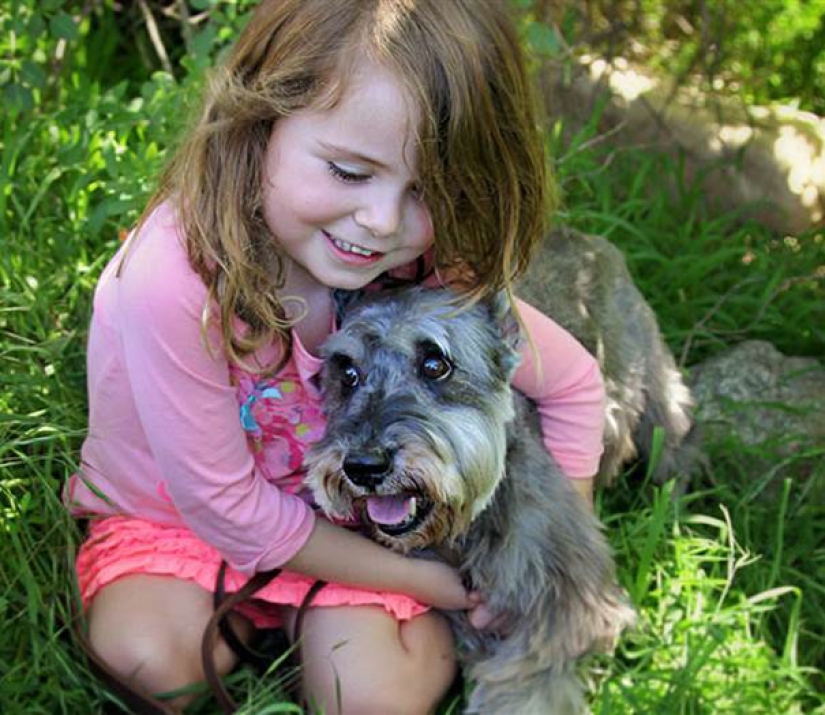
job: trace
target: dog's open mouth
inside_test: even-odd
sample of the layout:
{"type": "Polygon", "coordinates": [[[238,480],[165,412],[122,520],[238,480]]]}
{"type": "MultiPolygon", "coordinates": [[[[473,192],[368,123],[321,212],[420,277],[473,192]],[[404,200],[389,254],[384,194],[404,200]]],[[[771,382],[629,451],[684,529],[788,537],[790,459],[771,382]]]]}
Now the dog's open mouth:
{"type": "Polygon", "coordinates": [[[420,494],[396,494],[392,495],[373,495],[365,498],[365,517],[381,531],[389,536],[400,536],[417,528],[426,518],[432,509],[432,503],[420,494]]]}

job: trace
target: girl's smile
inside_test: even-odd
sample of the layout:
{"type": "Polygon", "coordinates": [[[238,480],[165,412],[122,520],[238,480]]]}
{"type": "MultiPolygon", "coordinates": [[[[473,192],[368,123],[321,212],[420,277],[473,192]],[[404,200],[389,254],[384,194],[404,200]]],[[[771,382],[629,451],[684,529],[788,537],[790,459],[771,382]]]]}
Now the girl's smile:
{"type": "Polygon", "coordinates": [[[419,195],[416,167],[415,133],[420,117],[403,87],[388,70],[364,60],[358,66],[338,102],[330,110],[303,109],[276,122],[266,152],[263,176],[263,212],[266,223],[287,259],[287,281],[282,294],[304,297],[320,288],[359,289],[388,270],[411,263],[433,244],[433,230],[430,214],[419,195]]]}
{"type": "Polygon", "coordinates": [[[322,231],[331,244],[333,252],[343,261],[355,266],[362,265],[370,265],[379,261],[383,258],[384,254],[380,252],[363,248],[332,236],[325,231],[322,231]]]}

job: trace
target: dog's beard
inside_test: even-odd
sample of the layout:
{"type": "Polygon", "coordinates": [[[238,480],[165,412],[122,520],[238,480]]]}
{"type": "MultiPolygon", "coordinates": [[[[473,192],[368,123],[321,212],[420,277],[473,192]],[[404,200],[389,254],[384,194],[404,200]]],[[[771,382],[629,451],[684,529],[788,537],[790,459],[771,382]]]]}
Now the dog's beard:
{"type": "Polygon", "coordinates": [[[331,518],[358,522],[367,527],[375,540],[397,551],[404,552],[450,543],[468,530],[471,522],[489,502],[502,475],[506,447],[503,425],[473,410],[455,410],[461,414],[442,414],[437,430],[429,430],[422,435],[401,430],[393,436],[393,442],[402,445],[395,449],[392,470],[374,489],[366,489],[353,484],[344,474],[343,465],[349,446],[342,440],[321,442],[310,450],[305,461],[308,470],[306,480],[320,508],[331,518]]]}
{"type": "Polygon", "coordinates": [[[373,489],[366,489],[353,484],[346,476],[342,467],[347,453],[345,447],[336,443],[325,449],[313,449],[306,457],[307,474],[306,483],[311,489],[318,505],[330,518],[356,522],[369,529],[371,537],[378,542],[395,550],[404,553],[443,541],[450,536],[450,527],[458,521],[462,499],[459,487],[460,478],[453,466],[433,457],[432,451],[412,442],[396,452],[392,471],[373,489]]]}

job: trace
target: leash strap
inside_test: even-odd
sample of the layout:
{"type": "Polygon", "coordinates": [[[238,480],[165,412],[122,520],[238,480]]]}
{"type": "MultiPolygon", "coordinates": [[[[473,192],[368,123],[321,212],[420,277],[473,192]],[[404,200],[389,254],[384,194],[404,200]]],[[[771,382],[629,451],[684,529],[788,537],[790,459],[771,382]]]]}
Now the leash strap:
{"type": "MultiPolygon", "coordinates": [[[[201,652],[203,669],[206,680],[223,712],[228,715],[237,712],[237,705],[227,691],[218,672],[214,659],[214,654],[219,633],[241,661],[251,663],[261,667],[268,665],[270,659],[245,645],[233,630],[227,616],[233,609],[250,598],[277,577],[281,572],[280,568],[255,574],[241,589],[228,595],[225,591],[225,581],[226,561],[221,564],[217,577],[214,598],[215,610],[206,627],[203,638],[201,652]]],[[[318,580],[312,586],[303,600],[297,613],[293,639],[296,643],[300,637],[304,614],[318,592],[325,586],[326,582],[318,580]]]]}
{"type": "MultiPolygon", "coordinates": [[[[253,649],[243,642],[237,635],[228,618],[224,616],[217,621],[220,634],[230,648],[237,656],[241,662],[248,663],[259,669],[264,669],[268,666],[271,659],[264,654],[253,649]]],[[[225,574],[227,566],[226,561],[222,561],[218,572],[213,599],[213,607],[216,613],[227,597],[225,589],[225,574]]],[[[275,579],[282,570],[274,569],[267,572],[261,572],[252,578],[250,582],[257,580],[253,586],[254,590],[250,593],[249,597],[275,579]]],[[[238,604],[243,601],[237,601],[233,606],[238,604]]]]}
{"type": "Polygon", "coordinates": [[[224,713],[230,714],[236,712],[237,706],[226,689],[218,672],[214,657],[219,633],[243,660],[250,652],[255,660],[260,656],[244,645],[234,632],[226,617],[230,611],[272,581],[282,571],[278,569],[257,573],[239,590],[220,600],[219,593],[225,593],[223,581],[226,565],[224,561],[219,570],[215,593],[215,610],[207,625],[203,636],[201,649],[202,665],[205,677],[217,701],[224,713]],[[225,633],[231,633],[228,639],[225,633]]]}

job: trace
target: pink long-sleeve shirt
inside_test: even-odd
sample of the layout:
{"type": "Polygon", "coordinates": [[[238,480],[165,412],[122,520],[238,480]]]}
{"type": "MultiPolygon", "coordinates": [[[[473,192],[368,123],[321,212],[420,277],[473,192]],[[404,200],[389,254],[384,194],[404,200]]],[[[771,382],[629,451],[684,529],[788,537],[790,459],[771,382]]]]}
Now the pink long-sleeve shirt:
{"type": "MultiPolygon", "coordinates": [[[[68,481],[64,497],[74,515],[131,514],[163,524],[184,525],[215,547],[232,566],[245,573],[274,568],[290,560],[305,545],[314,525],[314,512],[298,492],[301,451],[323,432],[320,396],[312,378],[320,371],[321,360],[307,351],[295,334],[288,362],[273,382],[262,385],[256,376],[230,364],[221,348],[220,329],[214,325],[208,331],[211,353],[204,345],[200,328],[208,289],[189,264],[185,245],[172,206],[164,204],[147,219],[124,257],[123,247],[105,268],[95,292],[88,348],[89,431],[82,448],[81,470],[68,481]],[[273,416],[266,407],[269,394],[277,394],[279,414],[273,416]]],[[[513,384],[537,404],[546,446],[569,477],[590,477],[596,473],[602,449],[604,390],[597,363],[569,333],[535,309],[521,302],[519,308],[542,365],[537,371],[529,346],[513,384]]],[[[264,363],[277,354],[274,346],[257,356],[264,363]]]]}

